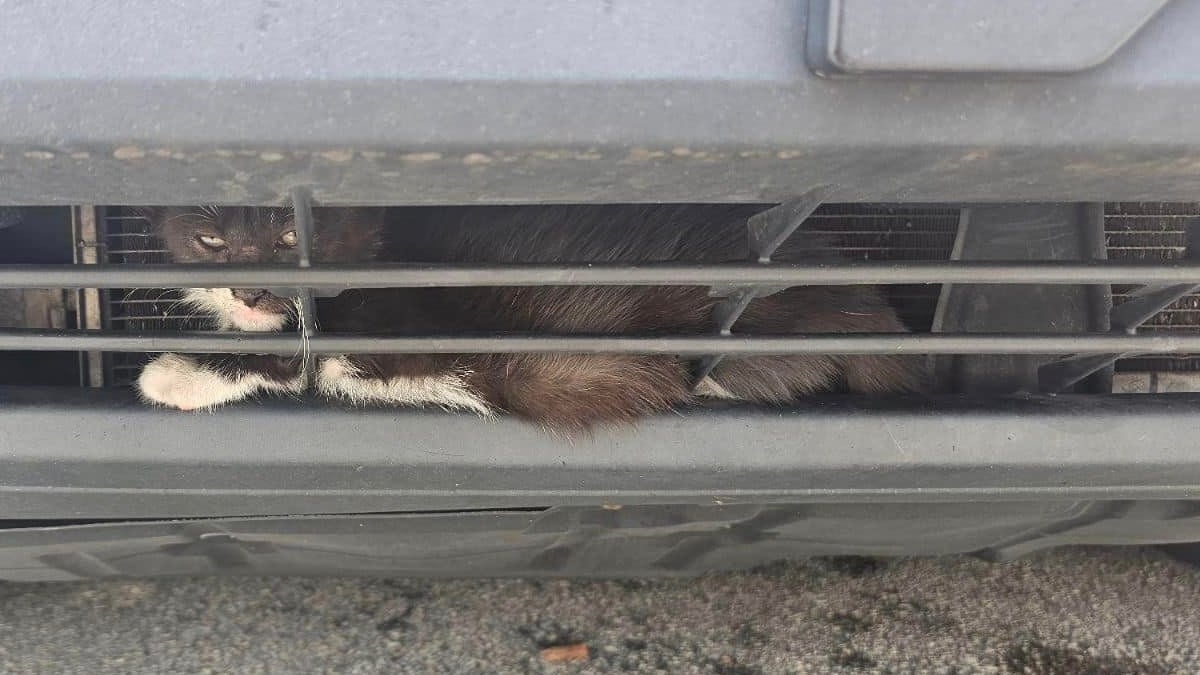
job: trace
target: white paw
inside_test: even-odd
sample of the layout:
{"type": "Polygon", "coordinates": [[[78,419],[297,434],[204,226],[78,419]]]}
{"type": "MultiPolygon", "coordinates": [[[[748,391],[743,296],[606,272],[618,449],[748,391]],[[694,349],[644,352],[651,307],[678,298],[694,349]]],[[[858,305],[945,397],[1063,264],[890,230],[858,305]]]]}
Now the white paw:
{"type": "Polygon", "coordinates": [[[136,384],[143,398],[154,403],[187,411],[205,409],[243,399],[261,390],[268,389],[284,390],[294,389],[294,385],[272,382],[259,375],[245,375],[235,379],[201,367],[194,359],[176,354],[163,354],[152,361],[144,368],[136,384]]]}
{"type": "Polygon", "coordinates": [[[415,377],[398,377],[385,380],[362,377],[357,368],[344,357],[333,357],[322,360],[316,375],[317,390],[324,396],[357,404],[379,403],[421,407],[426,406],[435,406],[448,410],[461,410],[474,412],[485,417],[492,417],[496,413],[480,395],[469,387],[461,374],[449,373],[415,377]]]}

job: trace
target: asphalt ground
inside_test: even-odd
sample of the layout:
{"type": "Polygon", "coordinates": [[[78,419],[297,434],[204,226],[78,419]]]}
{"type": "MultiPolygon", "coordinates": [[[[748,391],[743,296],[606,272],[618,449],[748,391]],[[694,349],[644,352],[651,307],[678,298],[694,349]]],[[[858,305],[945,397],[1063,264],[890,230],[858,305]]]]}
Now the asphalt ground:
{"type": "Polygon", "coordinates": [[[0,585],[0,673],[574,673],[645,672],[744,675],[755,673],[992,673],[1087,674],[1200,672],[1200,572],[1150,549],[1063,549],[1000,565],[964,558],[878,560],[859,558],[814,559],[749,571],[672,580],[576,581],[257,578],[213,578],[0,585]]]}

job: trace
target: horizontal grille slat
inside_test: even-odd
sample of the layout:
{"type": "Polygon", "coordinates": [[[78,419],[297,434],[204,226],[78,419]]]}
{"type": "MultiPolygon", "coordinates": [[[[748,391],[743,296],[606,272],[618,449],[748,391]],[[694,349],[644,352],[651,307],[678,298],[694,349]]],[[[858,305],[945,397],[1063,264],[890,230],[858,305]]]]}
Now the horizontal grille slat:
{"type": "Polygon", "coordinates": [[[121,267],[38,266],[0,265],[0,288],[53,288],[98,287],[159,288],[171,283],[181,286],[222,287],[307,286],[333,288],[524,286],[651,285],[709,286],[714,285],[844,285],[976,283],[999,284],[1165,284],[1200,283],[1200,263],[1148,264],[1133,262],[904,262],[866,261],[833,265],[751,264],[689,265],[673,264],[622,265],[317,265],[303,270],[291,267],[252,265],[152,265],[121,267]]]}
{"type": "Polygon", "coordinates": [[[145,352],[300,354],[304,349],[314,354],[371,353],[626,353],[700,356],[716,353],[738,355],[813,354],[1111,354],[1115,353],[1180,354],[1200,352],[1200,335],[1032,334],[823,334],[776,336],[549,336],[545,335],[376,337],[359,335],[318,334],[303,344],[296,334],[228,333],[185,334],[108,331],[61,331],[5,329],[0,330],[0,349],[25,349],[39,351],[91,350],[145,352]]]}

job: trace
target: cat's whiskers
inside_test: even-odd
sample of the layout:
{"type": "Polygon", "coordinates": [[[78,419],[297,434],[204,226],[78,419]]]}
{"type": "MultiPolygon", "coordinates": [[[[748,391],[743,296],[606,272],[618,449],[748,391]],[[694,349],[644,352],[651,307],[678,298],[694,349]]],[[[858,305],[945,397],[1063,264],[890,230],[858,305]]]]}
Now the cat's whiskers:
{"type": "Polygon", "coordinates": [[[153,289],[135,288],[126,290],[126,291],[118,302],[118,304],[136,300],[145,300],[155,304],[165,296],[173,292],[173,289],[153,289]],[[151,297],[151,291],[158,291],[157,295],[151,297]]]}
{"type": "Polygon", "coordinates": [[[118,302],[120,303],[124,303],[134,298],[136,294],[145,290],[140,288],[136,288],[132,289],[129,289],[126,291],[118,302]]]}
{"type": "Polygon", "coordinates": [[[183,289],[184,291],[176,302],[180,306],[191,309],[200,311],[211,310],[211,304],[204,298],[198,294],[194,293],[194,289],[183,289]]]}

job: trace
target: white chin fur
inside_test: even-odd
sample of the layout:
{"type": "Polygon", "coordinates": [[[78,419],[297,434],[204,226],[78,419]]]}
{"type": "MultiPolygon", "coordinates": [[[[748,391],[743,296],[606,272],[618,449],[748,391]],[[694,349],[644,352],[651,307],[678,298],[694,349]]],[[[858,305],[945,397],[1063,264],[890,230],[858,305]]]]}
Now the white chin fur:
{"type": "Polygon", "coordinates": [[[213,315],[216,319],[220,330],[238,330],[252,332],[279,332],[286,324],[288,318],[284,315],[259,311],[248,307],[233,295],[232,288],[190,288],[184,289],[183,301],[201,313],[213,315]]]}
{"type": "Polygon", "coordinates": [[[316,375],[316,388],[322,395],[360,405],[372,403],[422,407],[434,406],[449,410],[459,410],[470,411],[485,417],[492,417],[496,414],[485,401],[467,385],[462,374],[435,375],[420,377],[399,377],[386,380],[366,378],[344,357],[332,357],[322,360],[316,375]]]}

